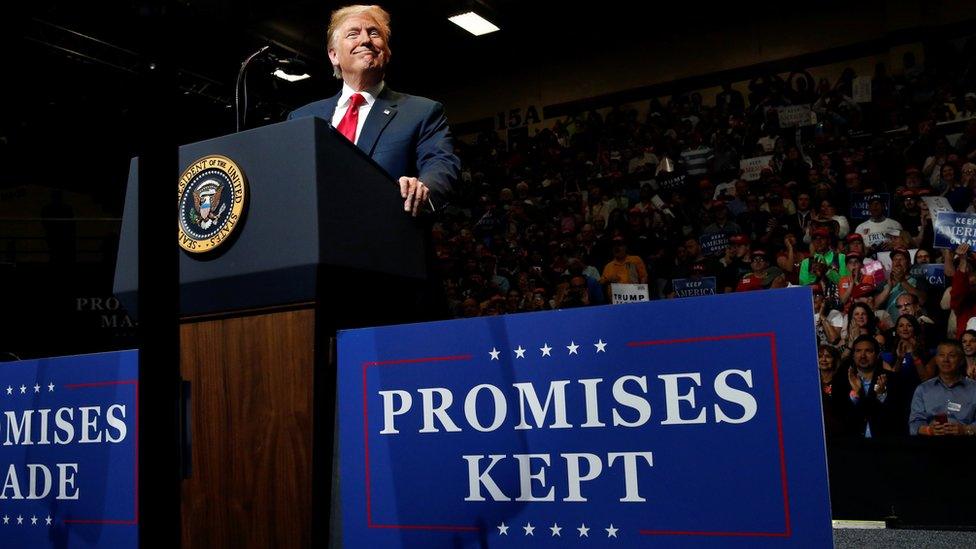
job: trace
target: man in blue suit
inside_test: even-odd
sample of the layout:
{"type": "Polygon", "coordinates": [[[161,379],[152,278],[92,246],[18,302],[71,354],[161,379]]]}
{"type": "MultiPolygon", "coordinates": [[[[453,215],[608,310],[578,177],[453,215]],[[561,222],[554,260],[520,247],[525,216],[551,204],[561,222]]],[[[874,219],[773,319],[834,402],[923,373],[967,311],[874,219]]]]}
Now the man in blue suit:
{"type": "Polygon", "coordinates": [[[303,106],[290,114],[289,119],[306,116],[317,116],[331,122],[334,127],[367,154],[398,181],[405,210],[415,216],[424,203],[435,209],[448,200],[459,174],[460,162],[454,153],[450,130],[441,104],[425,98],[398,93],[390,89],[384,82],[385,68],[391,57],[388,41],[390,35],[389,14],[378,6],[355,5],[342,8],[333,12],[328,30],[328,53],[334,68],[334,75],[344,82],[339,95],[303,106]]]}

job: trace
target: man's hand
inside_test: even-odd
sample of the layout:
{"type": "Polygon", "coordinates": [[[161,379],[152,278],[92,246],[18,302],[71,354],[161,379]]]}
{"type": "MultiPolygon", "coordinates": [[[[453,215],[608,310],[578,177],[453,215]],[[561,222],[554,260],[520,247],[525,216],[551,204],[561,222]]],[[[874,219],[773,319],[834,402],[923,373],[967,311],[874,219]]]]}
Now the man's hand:
{"type": "Polygon", "coordinates": [[[878,376],[877,381],[875,385],[875,394],[879,396],[883,395],[887,392],[886,380],[887,376],[883,374],[878,376]]]}
{"type": "Polygon", "coordinates": [[[966,434],[965,426],[959,423],[947,423],[943,425],[943,434],[950,436],[960,436],[966,434]]]}
{"type": "Polygon", "coordinates": [[[404,211],[410,212],[412,216],[416,216],[421,205],[426,202],[429,196],[429,188],[421,181],[415,177],[404,177],[399,177],[399,182],[401,197],[404,198],[404,211]]]}

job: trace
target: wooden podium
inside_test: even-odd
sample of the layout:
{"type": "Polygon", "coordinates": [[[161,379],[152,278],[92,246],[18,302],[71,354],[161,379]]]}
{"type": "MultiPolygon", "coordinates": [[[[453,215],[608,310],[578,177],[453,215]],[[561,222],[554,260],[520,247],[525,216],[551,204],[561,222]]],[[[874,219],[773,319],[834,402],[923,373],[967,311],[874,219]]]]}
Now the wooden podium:
{"type": "MultiPolygon", "coordinates": [[[[308,117],[180,147],[180,170],[202,157],[217,154],[233,159],[246,176],[250,196],[244,218],[231,240],[207,255],[183,253],[180,262],[180,370],[190,385],[184,461],[188,470],[182,488],[183,547],[316,547],[328,545],[332,495],[335,388],[333,337],[337,329],[406,321],[415,310],[415,289],[425,278],[423,231],[414,219],[403,213],[398,187],[380,167],[321,120],[308,117]]],[[[130,174],[115,285],[116,293],[133,313],[138,287],[136,236],[138,196],[130,174]]]]}

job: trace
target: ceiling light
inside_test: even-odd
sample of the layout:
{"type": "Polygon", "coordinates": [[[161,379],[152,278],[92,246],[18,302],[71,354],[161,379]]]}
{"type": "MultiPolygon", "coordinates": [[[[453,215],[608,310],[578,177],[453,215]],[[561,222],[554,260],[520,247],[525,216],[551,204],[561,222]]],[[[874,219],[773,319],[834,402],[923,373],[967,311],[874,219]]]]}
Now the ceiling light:
{"type": "Polygon", "coordinates": [[[497,26],[473,11],[468,12],[449,17],[449,20],[474,35],[479,36],[500,30],[497,26]]]}
{"type": "Polygon", "coordinates": [[[277,77],[281,79],[285,80],[289,82],[294,82],[310,78],[310,76],[308,73],[298,74],[290,74],[286,72],[280,68],[277,68],[272,74],[277,77]]]}

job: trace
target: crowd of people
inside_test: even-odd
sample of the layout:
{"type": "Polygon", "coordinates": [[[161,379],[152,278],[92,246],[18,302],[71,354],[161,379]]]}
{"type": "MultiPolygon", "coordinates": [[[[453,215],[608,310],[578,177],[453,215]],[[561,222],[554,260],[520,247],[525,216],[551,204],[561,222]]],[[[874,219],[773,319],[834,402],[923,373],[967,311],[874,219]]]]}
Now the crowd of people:
{"type": "Polygon", "coordinates": [[[711,106],[695,91],[648,101],[646,115],[627,105],[568,117],[525,138],[503,142],[496,132],[482,133],[474,143],[458,143],[463,182],[454,206],[441,213],[432,230],[437,269],[455,317],[469,317],[609,304],[612,284],[647,284],[649,300],[705,293],[741,292],[800,285],[812,287],[827,436],[975,435],[976,425],[976,255],[965,245],[937,249],[928,197],[942,197],[957,212],[976,212],[976,83],[950,59],[928,58],[924,67],[909,52],[895,75],[879,62],[870,81],[870,102],[854,102],[857,74],[847,68],[834,83],[799,70],[785,79],[775,75],[753,79],[746,97],[727,82],[711,106]],[[957,120],[960,134],[946,136],[946,123],[957,120]]]}

